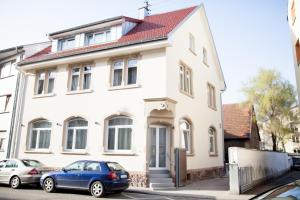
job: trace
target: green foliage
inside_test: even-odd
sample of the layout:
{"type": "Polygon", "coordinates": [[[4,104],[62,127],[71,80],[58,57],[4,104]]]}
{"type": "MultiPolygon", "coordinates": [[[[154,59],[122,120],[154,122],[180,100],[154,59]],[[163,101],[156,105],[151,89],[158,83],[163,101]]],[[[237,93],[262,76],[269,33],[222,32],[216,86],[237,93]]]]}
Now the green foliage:
{"type": "Polygon", "coordinates": [[[284,149],[284,144],[287,138],[289,138],[292,132],[291,130],[290,123],[296,120],[298,115],[295,111],[292,111],[292,107],[296,105],[296,98],[295,91],[292,85],[288,81],[283,79],[278,71],[265,69],[261,69],[258,74],[254,77],[244,86],[243,91],[246,95],[247,100],[246,102],[253,105],[255,109],[257,121],[262,124],[261,128],[263,128],[265,132],[272,134],[273,144],[273,150],[277,151],[278,147],[278,143],[281,142],[284,149]]]}

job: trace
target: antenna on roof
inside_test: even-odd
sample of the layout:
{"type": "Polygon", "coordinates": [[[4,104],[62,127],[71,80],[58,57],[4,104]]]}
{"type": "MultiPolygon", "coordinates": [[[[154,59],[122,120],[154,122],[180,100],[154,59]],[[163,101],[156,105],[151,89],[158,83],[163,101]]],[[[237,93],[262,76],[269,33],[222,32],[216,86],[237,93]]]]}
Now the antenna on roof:
{"type": "Polygon", "coordinates": [[[151,11],[149,7],[152,5],[150,5],[148,0],[146,0],[144,1],[145,5],[143,7],[139,8],[139,19],[144,19],[145,17],[150,15],[150,11],[151,11]]]}

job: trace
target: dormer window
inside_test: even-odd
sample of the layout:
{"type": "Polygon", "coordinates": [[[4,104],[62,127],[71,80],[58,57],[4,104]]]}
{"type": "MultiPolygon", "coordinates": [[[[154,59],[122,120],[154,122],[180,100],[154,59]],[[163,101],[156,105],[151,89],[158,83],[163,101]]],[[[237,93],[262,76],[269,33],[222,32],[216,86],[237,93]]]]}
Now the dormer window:
{"type": "Polygon", "coordinates": [[[60,51],[70,49],[75,47],[75,37],[71,37],[67,38],[61,39],[58,41],[58,51],[60,51]]]}
{"type": "Polygon", "coordinates": [[[90,33],[86,35],[86,39],[85,43],[86,45],[90,45],[104,43],[110,41],[111,41],[111,32],[110,30],[106,30],[106,31],[97,32],[93,33],[90,33]]]}

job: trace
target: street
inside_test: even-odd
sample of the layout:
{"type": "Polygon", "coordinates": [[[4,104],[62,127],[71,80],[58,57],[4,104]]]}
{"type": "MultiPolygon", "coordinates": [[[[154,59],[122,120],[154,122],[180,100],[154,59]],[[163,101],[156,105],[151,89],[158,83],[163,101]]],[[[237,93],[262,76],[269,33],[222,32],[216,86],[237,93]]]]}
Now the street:
{"type": "MultiPolygon", "coordinates": [[[[90,193],[85,191],[63,190],[59,190],[55,193],[45,193],[42,189],[35,186],[25,186],[20,189],[15,190],[5,185],[0,185],[0,200],[42,200],[40,199],[47,200],[54,200],[52,199],[58,200],[89,199],[95,199],[90,193]]],[[[119,194],[108,194],[101,199],[114,200],[129,199],[144,200],[148,200],[152,199],[157,200],[195,200],[200,198],[177,197],[154,195],[145,194],[131,193],[124,192],[119,194]]]]}

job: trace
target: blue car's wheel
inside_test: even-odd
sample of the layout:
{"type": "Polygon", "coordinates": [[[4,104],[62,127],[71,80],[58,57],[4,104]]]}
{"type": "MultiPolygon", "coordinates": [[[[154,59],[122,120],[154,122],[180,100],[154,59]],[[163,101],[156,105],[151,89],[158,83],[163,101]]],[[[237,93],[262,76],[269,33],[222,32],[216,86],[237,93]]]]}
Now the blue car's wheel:
{"type": "Polygon", "coordinates": [[[93,196],[97,198],[102,197],[104,194],[105,193],[103,185],[100,181],[96,181],[92,183],[90,187],[90,191],[93,196]]]}
{"type": "Polygon", "coordinates": [[[43,189],[47,192],[49,193],[54,192],[55,188],[55,184],[53,179],[50,177],[49,177],[45,179],[43,183],[43,189]]]}

